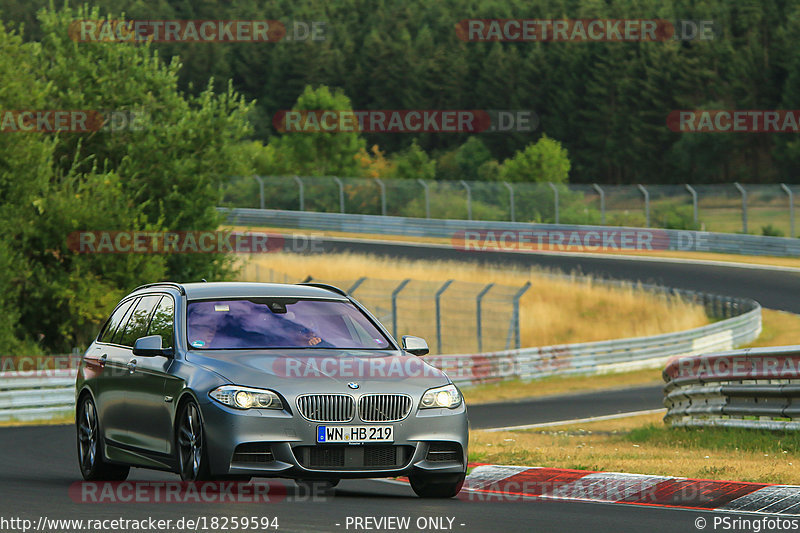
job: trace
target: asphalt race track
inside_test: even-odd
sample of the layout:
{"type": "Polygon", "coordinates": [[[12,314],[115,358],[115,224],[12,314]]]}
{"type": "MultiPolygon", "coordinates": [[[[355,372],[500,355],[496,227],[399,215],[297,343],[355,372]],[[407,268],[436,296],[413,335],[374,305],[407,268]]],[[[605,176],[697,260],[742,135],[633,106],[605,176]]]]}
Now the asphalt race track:
{"type": "Polygon", "coordinates": [[[467,261],[513,265],[524,267],[542,267],[569,273],[575,271],[601,278],[635,281],[732,296],[753,298],[767,308],[800,313],[800,272],[787,270],[750,268],[720,264],[702,264],[652,259],[581,255],[565,253],[561,254],[463,251],[446,245],[424,245],[355,239],[323,238],[319,239],[325,252],[349,252],[401,258],[467,261]]]}
{"type": "MultiPolygon", "coordinates": [[[[53,519],[88,518],[128,519],[197,517],[276,516],[280,531],[316,532],[327,531],[369,531],[347,526],[347,517],[410,516],[412,526],[404,531],[419,531],[414,522],[420,517],[453,517],[452,531],[553,532],[589,531],[598,532],[647,531],[652,533],[697,531],[694,520],[704,517],[709,531],[715,517],[738,515],[678,509],[575,502],[535,501],[483,501],[479,499],[421,500],[403,483],[380,481],[343,481],[333,495],[314,502],[287,482],[287,499],[274,503],[192,503],[168,504],[130,503],[79,503],[70,496],[69,487],[80,479],[75,448],[75,432],[72,426],[0,428],[0,519],[14,517],[36,520],[43,516],[53,519]]],[[[348,251],[396,257],[463,260],[546,267],[569,272],[576,270],[601,277],[642,281],[695,290],[753,298],[770,308],[800,312],[800,275],[794,272],[701,264],[562,255],[522,254],[503,252],[466,252],[443,246],[420,246],[325,238],[323,245],[327,252],[348,251]]],[[[661,407],[661,386],[635,388],[470,407],[470,420],[473,428],[499,427],[579,418],[661,407]]],[[[129,480],[176,481],[177,475],[134,469],[129,480]]],[[[0,531],[18,531],[1,526],[0,531]]],[[[68,530],[51,529],[52,533],[68,530]]]]}
{"type": "Polygon", "coordinates": [[[663,408],[663,394],[661,385],[650,386],[563,396],[553,396],[520,401],[478,405],[469,407],[469,416],[471,429],[483,429],[514,426],[585,418],[627,412],[663,408]]]}
{"type": "MultiPolygon", "coordinates": [[[[702,515],[710,525],[717,513],[678,509],[590,503],[543,501],[483,501],[479,499],[419,500],[407,485],[382,481],[343,481],[332,496],[311,502],[290,483],[286,500],[276,503],[174,503],[170,504],[114,503],[76,503],[69,495],[69,487],[80,478],[74,442],[75,432],[72,426],[0,428],[0,518],[20,517],[32,520],[35,526],[42,515],[49,519],[165,519],[255,516],[278,517],[279,531],[305,532],[364,531],[346,527],[347,517],[411,516],[411,527],[404,531],[420,531],[414,524],[419,517],[453,517],[452,531],[477,532],[561,532],[584,531],[617,533],[626,531],[671,532],[695,531],[694,521],[702,515]]],[[[174,481],[179,478],[173,474],[133,469],[129,480],[174,481]]],[[[66,531],[51,529],[52,533],[66,531]]]]}

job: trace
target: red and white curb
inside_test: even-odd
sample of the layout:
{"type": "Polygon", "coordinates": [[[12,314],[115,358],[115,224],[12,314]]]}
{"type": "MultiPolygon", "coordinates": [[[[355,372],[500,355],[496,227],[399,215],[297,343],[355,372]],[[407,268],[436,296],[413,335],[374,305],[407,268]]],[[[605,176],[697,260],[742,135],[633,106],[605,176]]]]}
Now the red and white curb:
{"type": "Polygon", "coordinates": [[[550,468],[491,465],[482,465],[474,468],[467,478],[464,488],[458,497],[463,500],[482,501],[560,500],[682,508],[689,509],[791,515],[800,515],[800,486],[774,485],[757,483],[705,480],[609,472],[598,472],[550,468]]]}

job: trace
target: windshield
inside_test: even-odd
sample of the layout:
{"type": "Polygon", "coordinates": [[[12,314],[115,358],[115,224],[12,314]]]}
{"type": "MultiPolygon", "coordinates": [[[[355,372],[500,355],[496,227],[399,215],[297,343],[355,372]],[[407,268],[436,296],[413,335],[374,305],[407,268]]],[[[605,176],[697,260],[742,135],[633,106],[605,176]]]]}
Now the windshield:
{"type": "Polygon", "coordinates": [[[196,349],[264,349],[287,348],[387,349],[390,345],[389,341],[363,313],[350,302],[329,300],[270,298],[190,301],[187,307],[187,330],[189,346],[196,349]]]}

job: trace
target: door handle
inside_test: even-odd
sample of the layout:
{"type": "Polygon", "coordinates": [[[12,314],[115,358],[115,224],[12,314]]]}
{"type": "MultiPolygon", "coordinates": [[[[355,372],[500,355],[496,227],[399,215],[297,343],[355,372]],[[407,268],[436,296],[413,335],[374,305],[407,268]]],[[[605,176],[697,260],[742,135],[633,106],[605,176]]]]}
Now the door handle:
{"type": "Polygon", "coordinates": [[[133,374],[135,371],[137,363],[136,359],[133,359],[128,362],[127,367],[128,367],[129,373],[133,374]]]}
{"type": "Polygon", "coordinates": [[[99,365],[100,367],[104,367],[106,363],[108,355],[104,353],[99,358],[99,365]]]}

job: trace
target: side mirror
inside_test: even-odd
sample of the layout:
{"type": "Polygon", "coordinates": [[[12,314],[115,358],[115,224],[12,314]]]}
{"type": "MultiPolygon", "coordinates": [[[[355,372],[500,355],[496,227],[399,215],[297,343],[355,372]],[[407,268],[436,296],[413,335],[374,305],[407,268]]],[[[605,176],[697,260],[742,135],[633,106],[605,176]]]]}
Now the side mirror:
{"type": "Polygon", "coordinates": [[[427,342],[423,338],[407,335],[402,337],[402,348],[406,351],[414,355],[423,356],[429,353],[429,348],[427,342]]]}
{"type": "Polygon", "coordinates": [[[162,348],[162,339],[160,335],[151,335],[149,336],[141,337],[135,341],[133,349],[133,355],[145,357],[162,356],[167,356],[171,354],[171,350],[162,348]]]}

